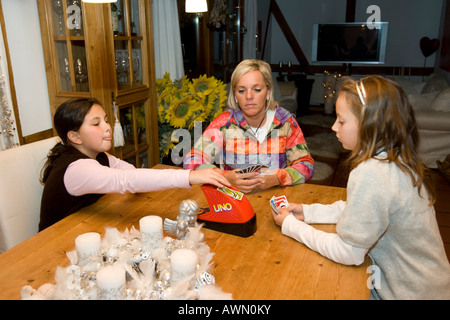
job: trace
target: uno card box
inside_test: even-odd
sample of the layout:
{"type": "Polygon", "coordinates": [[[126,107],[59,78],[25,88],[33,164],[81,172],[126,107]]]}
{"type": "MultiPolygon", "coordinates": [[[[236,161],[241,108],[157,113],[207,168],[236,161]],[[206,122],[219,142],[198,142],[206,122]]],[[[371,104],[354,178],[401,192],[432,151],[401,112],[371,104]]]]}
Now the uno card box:
{"type": "Polygon", "coordinates": [[[200,223],[204,223],[206,228],[243,237],[248,237],[254,234],[256,230],[256,215],[250,203],[243,193],[232,187],[218,188],[211,185],[202,185],[201,188],[208,202],[209,208],[204,208],[200,210],[197,220],[200,223]]]}

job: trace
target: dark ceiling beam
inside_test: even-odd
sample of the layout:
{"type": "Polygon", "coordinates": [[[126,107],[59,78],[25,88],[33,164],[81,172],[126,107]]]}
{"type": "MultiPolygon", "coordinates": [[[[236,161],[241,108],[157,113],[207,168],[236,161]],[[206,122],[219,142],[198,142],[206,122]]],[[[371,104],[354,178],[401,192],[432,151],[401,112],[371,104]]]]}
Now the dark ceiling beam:
{"type": "Polygon", "coordinates": [[[271,6],[270,4],[271,11],[279,25],[284,35],[300,64],[304,70],[305,73],[310,74],[310,65],[299,44],[296,38],[279,7],[275,0],[271,0],[271,6]]]}
{"type": "Polygon", "coordinates": [[[347,0],[346,9],[346,19],[345,21],[349,23],[351,22],[355,22],[356,8],[356,0],[347,0]]]}

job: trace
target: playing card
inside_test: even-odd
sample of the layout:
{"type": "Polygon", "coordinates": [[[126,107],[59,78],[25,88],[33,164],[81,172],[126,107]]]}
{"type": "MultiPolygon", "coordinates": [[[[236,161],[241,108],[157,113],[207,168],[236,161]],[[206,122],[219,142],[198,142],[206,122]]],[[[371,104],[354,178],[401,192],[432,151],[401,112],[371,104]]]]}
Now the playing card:
{"type": "Polygon", "coordinates": [[[267,165],[259,164],[256,165],[252,165],[248,167],[242,169],[236,172],[239,173],[248,173],[260,171],[263,169],[265,169],[270,168],[267,165]]]}
{"type": "Polygon", "coordinates": [[[274,195],[270,200],[270,205],[274,211],[278,214],[279,214],[279,211],[275,204],[274,200],[275,198],[275,197],[274,195]]]}
{"type": "Polygon", "coordinates": [[[218,187],[217,190],[233,198],[234,199],[241,201],[244,195],[244,194],[238,191],[230,189],[231,188],[223,187],[224,188],[218,187]]]}
{"type": "Polygon", "coordinates": [[[276,197],[274,200],[275,205],[278,207],[288,207],[289,204],[287,200],[286,196],[282,195],[284,196],[276,197]]]}
{"type": "Polygon", "coordinates": [[[270,204],[273,210],[278,214],[279,214],[278,206],[279,207],[288,207],[289,205],[289,204],[285,195],[278,197],[273,196],[270,200],[270,204]]]}

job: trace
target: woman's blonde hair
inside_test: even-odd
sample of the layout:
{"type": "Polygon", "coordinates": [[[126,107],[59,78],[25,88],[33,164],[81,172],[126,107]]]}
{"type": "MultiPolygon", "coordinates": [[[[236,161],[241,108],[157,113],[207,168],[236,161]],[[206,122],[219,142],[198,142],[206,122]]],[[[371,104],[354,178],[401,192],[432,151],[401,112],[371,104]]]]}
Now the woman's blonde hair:
{"type": "Polygon", "coordinates": [[[403,89],[395,82],[380,76],[370,76],[357,81],[350,79],[343,79],[338,94],[345,94],[346,101],[350,103],[352,113],[359,119],[359,132],[358,143],[348,159],[354,169],[361,163],[371,158],[376,158],[382,161],[395,163],[400,169],[411,177],[413,185],[419,189],[419,195],[423,184],[429,194],[430,205],[435,202],[435,194],[429,170],[425,165],[418,154],[419,136],[414,111],[403,89]],[[380,158],[379,153],[381,149],[387,153],[386,158],[380,158]]]}
{"type": "Polygon", "coordinates": [[[266,103],[266,110],[270,109],[273,110],[276,108],[276,104],[274,100],[273,93],[273,84],[272,73],[271,68],[269,64],[261,60],[252,59],[244,60],[237,66],[232,75],[230,85],[230,90],[228,100],[228,106],[233,109],[240,110],[239,106],[236,101],[235,91],[238,83],[242,76],[248,73],[253,71],[257,71],[261,72],[267,87],[270,93],[269,99],[266,103]]]}

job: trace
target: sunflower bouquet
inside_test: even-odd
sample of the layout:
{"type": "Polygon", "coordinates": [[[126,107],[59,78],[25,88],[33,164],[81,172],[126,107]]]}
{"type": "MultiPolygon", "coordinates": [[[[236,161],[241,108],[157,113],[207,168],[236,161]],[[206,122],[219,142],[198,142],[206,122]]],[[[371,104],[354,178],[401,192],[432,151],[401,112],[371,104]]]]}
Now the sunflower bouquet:
{"type": "Polygon", "coordinates": [[[222,113],[226,103],[227,98],[226,85],[221,81],[205,75],[195,79],[188,79],[186,76],[179,80],[172,81],[169,73],[166,73],[163,78],[156,80],[157,99],[158,105],[159,137],[159,142],[160,154],[162,158],[167,157],[178,141],[172,137],[176,129],[188,129],[191,133],[192,138],[195,122],[209,123],[222,113]]]}

